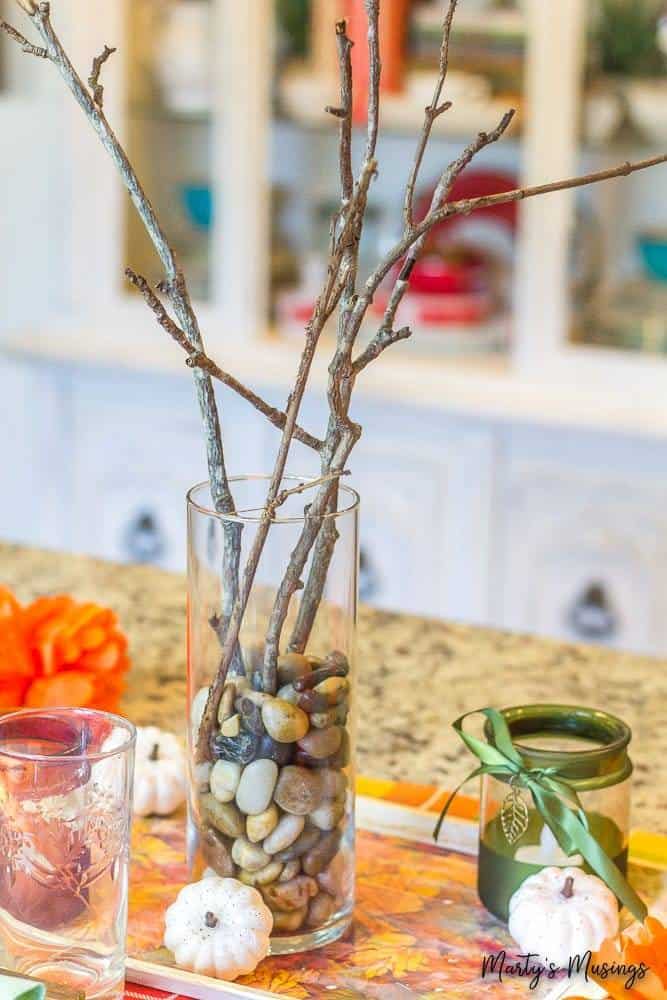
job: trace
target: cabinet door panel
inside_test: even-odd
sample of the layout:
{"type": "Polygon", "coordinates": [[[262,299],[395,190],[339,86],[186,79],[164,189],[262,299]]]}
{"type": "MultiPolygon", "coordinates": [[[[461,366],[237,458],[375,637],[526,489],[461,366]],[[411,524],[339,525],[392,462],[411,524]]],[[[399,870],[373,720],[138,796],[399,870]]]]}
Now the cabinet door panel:
{"type": "MultiPolygon", "coordinates": [[[[206,459],[200,420],[191,383],[158,378],[149,380],[119,379],[90,380],[77,391],[74,410],[76,431],[73,520],[74,546],[80,550],[123,561],[147,562],[173,569],[185,568],[186,542],[185,494],[192,485],[207,478],[206,459]]],[[[225,441],[230,442],[227,457],[230,473],[242,468],[241,462],[247,460],[254,466],[259,440],[254,438],[240,401],[226,399],[223,410],[225,441]]]]}
{"type": "Polygon", "coordinates": [[[68,445],[66,438],[66,390],[58,376],[43,369],[9,359],[0,359],[0,370],[0,511],[1,534],[5,539],[48,548],[66,548],[69,541],[65,521],[66,465],[62,460],[68,445]]]}
{"type": "MultiPolygon", "coordinates": [[[[350,485],[357,489],[361,497],[360,534],[360,599],[384,607],[421,614],[445,616],[483,622],[488,610],[489,541],[493,439],[490,432],[424,412],[361,401],[354,410],[354,419],[360,422],[364,432],[350,459],[350,485]]],[[[302,413],[303,424],[319,436],[326,427],[326,409],[317,401],[307,398],[302,413]]],[[[317,457],[295,442],[288,468],[299,473],[318,474],[317,457]]],[[[275,458],[276,435],[270,428],[265,435],[266,466],[271,467],[275,458]]]]}
{"type": "Polygon", "coordinates": [[[505,556],[502,623],[511,628],[580,641],[600,642],[638,651],[663,651],[667,646],[667,484],[632,482],[622,471],[518,461],[512,465],[505,500],[505,556]]]}

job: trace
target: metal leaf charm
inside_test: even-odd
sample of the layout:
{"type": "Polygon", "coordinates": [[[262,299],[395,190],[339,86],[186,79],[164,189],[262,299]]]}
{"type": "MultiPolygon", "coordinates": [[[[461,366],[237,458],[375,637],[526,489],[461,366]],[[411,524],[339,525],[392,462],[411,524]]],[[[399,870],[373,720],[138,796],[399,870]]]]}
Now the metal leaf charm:
{"type": "Polygon", "coordinates": [[[500,818],[503,832],[509,844],[514,845],[525,833],[529,825],[529,812],[528,807],[518,787],[512,785],[511,789],[501,806],[500,818]]]}

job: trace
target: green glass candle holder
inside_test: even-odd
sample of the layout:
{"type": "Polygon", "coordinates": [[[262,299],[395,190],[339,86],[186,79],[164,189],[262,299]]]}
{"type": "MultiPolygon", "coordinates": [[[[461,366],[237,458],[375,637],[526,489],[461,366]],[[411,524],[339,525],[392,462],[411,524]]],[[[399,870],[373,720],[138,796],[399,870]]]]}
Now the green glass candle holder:
{"type": "MultiPolygon", "coordinates": [[[[627,872],[632,764],[627,751],[633,734],[630,728],[618,718],[593,709],[559,705],[530,705],[507,709],[502,712],[515,746],[529,768],[553,768],[578,794],[587,818],[590,832],[623,874],[627,872]]],[[[478,884],[480,898],[489,911],[507,922],[511,897],[528,877],[547,867],[577,867],[592,872],[575,849],[563,850],[535,806],[530,793],[508,777],[484,775],[482,779],[478,884]]],[[[492,735],[488,722],[485,735],[490,742],[492,735]]]]}

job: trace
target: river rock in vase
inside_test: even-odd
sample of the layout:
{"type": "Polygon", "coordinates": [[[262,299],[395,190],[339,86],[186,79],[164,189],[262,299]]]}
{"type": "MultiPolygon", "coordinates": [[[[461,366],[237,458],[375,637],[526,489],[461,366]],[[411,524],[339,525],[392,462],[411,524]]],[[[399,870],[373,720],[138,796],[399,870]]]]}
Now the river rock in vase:
{"type": "MultiPolygon", "coordinates": [[[[207,737],[206,761],[196,755],[204,711],[220,657],[220,639],[214,627],[226,609],[222,566],[229,537],[229,518],[214,513],[205,502],[205,487],[198,487],[189,497],[189,666],[191,769],[189,805],[191,863],[195,877],[209,870],[224,876],[232,875],[257,888],[274,915],[272,954],[286,953],[323,945],[339,937],[350,923],[354,900],[353,662],[357,591],[357,496],[341,486],[342,509],[330,516],[338,538],[313,620],[303,627],[305,600],[294,599],[283,630],[282,645],[296,644],[301,629],[309,642],[305,652],[287,651],[277,657],[274,691],[263,690],[262,671],[266,651],[265,634],[282,577],[303,524],[303,505],[281,514],[269,534],[267,568],[276,571],[272,580],[267,572],[253,590],[245,618],[247,627],[219,698],[217,717],[207,737]]],[[[255,500],[247,498],[248,518],[240,514],[242,547],[250,546],[257,523],[255,500]]],[[[265,480],[241,480],[237,486],[251,494],[267,489],[265,480]]]]}

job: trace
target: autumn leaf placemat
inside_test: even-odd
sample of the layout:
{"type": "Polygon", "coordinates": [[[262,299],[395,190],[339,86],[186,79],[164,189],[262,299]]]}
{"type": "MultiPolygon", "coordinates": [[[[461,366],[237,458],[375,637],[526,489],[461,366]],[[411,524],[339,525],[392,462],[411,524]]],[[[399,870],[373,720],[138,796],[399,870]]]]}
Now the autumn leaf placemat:
{"type": "MultiPolygon", "coordinates": [[[[512,946],[505,927],[480,906],[476,890],[476,800],[461,799],[443,834],[449,849],[432,845],[431,832],[443,792],[421,786],[374,782],[361,778],[359,782],[357,852],[357,901],[353,928],[341,941],[307,954],[271,958],[262,962],[254,974],[229,985],[172,968],[170,954],[161,948],[164,912],[188,879],[185,857],[185,823],[183,813],[167,819],[135,819],[133,831],[128,954],[128,979],[203,1000],[216,1000],[220,997],[272,997],[391,1000],[489,1000],[542,995],[530,991],[525,980],[482,978],[482,957],[512,946]]],[[[650,900],[666,896],[667,876],[662,865],[664,838],[649,843],[639,842],[632,874],[633,883],[650,900]]]]}
{"type": "MultiPolygon", "coordinates": [[[[263,962],[253,975],[239,980],[239,986],[250,988],[249,995],[309,998],[326,997],[339,1000],[364,997],[439,1000],[527,996],[523,983],[481,981],[482,955],[511,945],[504,927],[480,906],[476,892],[476,858],[363,830],[357,837],[357,903],[353,928],[343,940],[308,954],[271,958],[263,962]]],[[[134,827],[130,902],[129,955],[143,963],[155,963],[165,974],[170,955],[160,948],[164,912],[187,879],[183,816],[164,820],[137,820],[134,827]]],[[[178,990],[180,981],[156,977],[152,984],[178,990]]],[[[248,995],[243,989],[230,991],[228,995],[248,995]]],[[[132,962],[127,976],[135,979],[132,962]]],[[[229,987],[208,981],[224,991],[229,987]]],[[[179,991],[185,992],[183,979],[179,991]]]]}

